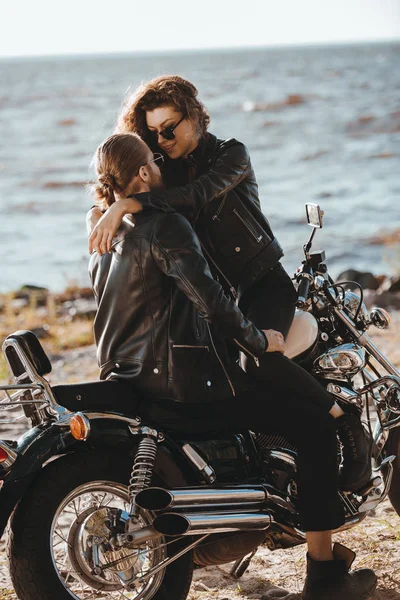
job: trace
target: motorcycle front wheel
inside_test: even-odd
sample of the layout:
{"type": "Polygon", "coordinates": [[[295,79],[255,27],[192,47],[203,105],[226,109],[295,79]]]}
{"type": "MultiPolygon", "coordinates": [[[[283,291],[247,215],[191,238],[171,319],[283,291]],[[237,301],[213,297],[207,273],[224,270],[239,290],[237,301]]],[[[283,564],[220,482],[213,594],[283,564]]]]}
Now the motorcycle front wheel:
{"type": "MultiPolygon", "coordinates": [[[[91,451],[87,453],[68,455],[52,462],[45,467],[19,504],[11,520],[8,551],[11,578],[19,600],[84,600],[88,599],[129,600],[185,600],[189,592],[193,571],[193,555],[189,551],[160,571],[149,573],[163,560],[188,544],[186,540],[167,544],[164,537],[143,539],[133,548],[114,544],[119,534],[124,534],[129,511],[128,486],[131,462],[115,452],[91,451]]],[[[136,525],[138,530],[151,525],[152,517],[148,511],[141,511],[136,525]]]]}

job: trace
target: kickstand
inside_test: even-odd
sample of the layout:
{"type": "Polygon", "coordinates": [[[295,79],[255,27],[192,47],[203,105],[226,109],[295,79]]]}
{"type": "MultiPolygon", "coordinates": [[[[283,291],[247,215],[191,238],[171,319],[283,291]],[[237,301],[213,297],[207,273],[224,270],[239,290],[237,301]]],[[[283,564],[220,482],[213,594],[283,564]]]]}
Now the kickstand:
{"type": "Polygon", "coordinates": [[[258,548],[252,552],[252,553],[237,560],[230,571],[230,575],[237,579],[241,578],[248,568],[252,559],[256,553],[258,548]]]}

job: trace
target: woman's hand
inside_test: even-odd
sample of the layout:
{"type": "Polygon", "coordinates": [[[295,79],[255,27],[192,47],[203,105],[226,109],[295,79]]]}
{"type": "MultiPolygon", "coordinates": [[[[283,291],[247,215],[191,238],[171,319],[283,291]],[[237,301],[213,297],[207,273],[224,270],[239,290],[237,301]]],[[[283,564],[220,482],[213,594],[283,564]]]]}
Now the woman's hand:
{"type": "Polygon", "coordinates": [[[86,221],[87,233],[89,237],[100,219],[101,219],[103,213],[102,212],[98,207],[93,207],[95,208],[90,209],[86,217],[86,221]]]}
{"type": "Polygon", "coordinates": [[[101,255],[111,250],[112,241],[121,224],[123,218],[126,214],[130,214],[139,212],[143,209],[141,205],[135,198],[127,198],[116,202],[107,210],[95,224],[90,234],[89,241],[89,253],[96,251],[101,255]]]}
{"type": "Polygon", "coordinates": [[[268,343],[268,348],[267,346],[266,352],[279,352],[284,354],[285,350],[285,343],[283,335],[279,332],[271,329],[269,330],[262,330],[267,339],[268,343]]]}

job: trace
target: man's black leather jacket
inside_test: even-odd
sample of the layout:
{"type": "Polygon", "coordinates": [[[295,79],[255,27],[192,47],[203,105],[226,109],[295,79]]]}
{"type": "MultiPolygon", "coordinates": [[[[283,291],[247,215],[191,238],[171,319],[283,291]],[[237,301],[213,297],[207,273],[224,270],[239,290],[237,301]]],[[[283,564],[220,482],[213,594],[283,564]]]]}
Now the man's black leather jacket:
{"type": "MultiPolygon", "coordinates": [[[[187,185],[135,195],[142,205],[144,210],[155,208],[159,210],[168,210],[172,208],[187,217],[194,227],[201,241],[208,259],[224,277],[229,287],[240,294],[277,264],[283,253],[281,246],[272,231],[268,221],[261,211],[257,184],[247,148],[235,139],[221,140],[208,133],[207,136],[193,154],[197,178],[187,185]]],[[[166,169],[173,169],[173,161],[167,161],[166,169]]]]}
{"type": "Polygon", "coordinates": [[[136,223],[124,221],[113,243],[112,252],[101,257],[96,253],[92,255],[89,270],[98,307],[94,328],[102,379],[117,378],[131,381],[140,390],[157,398],[169,398],[184,402],[201,402],[226,398],[246,386],[247,377],[234,362],[230,363],[226,342],[233,342],[248,355],[256,359],[263,354],[267,346],[265,335],[245,318],[232,299],[225,295],[219,283],[213,279],[196,235],[185,217],[171,211],[162,213],[152,210],[136,215],[136,223]]]}

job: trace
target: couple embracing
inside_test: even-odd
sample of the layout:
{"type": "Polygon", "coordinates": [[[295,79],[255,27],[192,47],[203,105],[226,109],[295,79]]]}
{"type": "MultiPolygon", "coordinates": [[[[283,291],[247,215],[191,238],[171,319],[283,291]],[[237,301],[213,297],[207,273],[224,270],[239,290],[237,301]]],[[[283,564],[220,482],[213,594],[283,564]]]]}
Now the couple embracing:
{"type": "Polygon", "coordinates": [[[95,322],[95,335],[102,378],[129,381],[149,398],[141,407],[143,417],[171,431],[184,433],[249,430],[282,435],[298,448],[297,479],[299,504],[308,547],[307,577],[303,592],[304,600],[369,598],[377,584],[372,570],[349,571],[351,551],[332,543],[332,531],[344,524],[344,514],[337,490],[356,490],[370,478],[370,443],[357,416],[345,413],[318,381],[284,355],[285,340],[293,319],[296,297],[294,286],[279,261],[284,253],[260,207],[257,184],[246,146],[233,139],[221,141],[207,131],[210,118],[193,84],[177,76],[161,76],[141,86],[126,102],[118,121],[117,131],[98,147],[95,158],[97,180],[93,187],[97,205],[88,213],[91,279],[98,306],[95,322]],[[344,464],[339,475],[337,464],[337,434],[343,446],[344,464]],[[243,371],[237,360],[241,352],[242,358],[243,371]]]}

